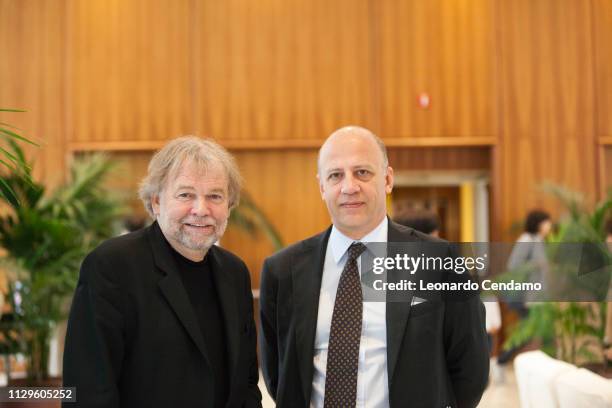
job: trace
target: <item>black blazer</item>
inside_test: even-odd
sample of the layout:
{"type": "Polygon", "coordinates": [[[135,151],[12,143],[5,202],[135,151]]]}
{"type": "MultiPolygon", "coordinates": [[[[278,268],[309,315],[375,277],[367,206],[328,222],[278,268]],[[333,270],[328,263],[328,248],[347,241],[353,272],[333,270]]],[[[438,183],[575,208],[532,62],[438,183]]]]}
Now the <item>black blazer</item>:
{"type": "MultiPolygon", "coordinates": [[[[489,363],[484,307],[478,296],[471,296],[459,301],[430,301],[411,306],[410,300],[401,302],[387,302],[386,320],[387,340],[387,360],[389,384],[389,401],[391,407],[421,407],[425,408],[472,407],[477,405],[487,384],[489,363]]],[[[309,407],[313,375],[313,354],[321,279],[330,230],[286,248],[265,260],[260,290],[261,326],[260,341],[263,373],[269,391],[279,407],[309,407]]],[[[390,221],[388,232],[388,242],[431,242],[435,239],[390,221]]]]}
{"type": "MultiPolygon", "coordinates": [[[[171,249],[166,242],[156,222],[146,229],[106,241],[85,258],[69,316],[64,355],[64,387],[76,387],[77,403],[66,406],[100,407],[213,407],[214,378],[208,361],[207,352],[196,317],[178,271],[171,249]]],[[[228,407],[261,407],[261,395],[258,388],[258,372],[256,350],[256,335],[253,317],[251,286],[247,267],[238,257],[214,245],[209,252],[225,325],[230,377],[230,386],[228,407]]]]}

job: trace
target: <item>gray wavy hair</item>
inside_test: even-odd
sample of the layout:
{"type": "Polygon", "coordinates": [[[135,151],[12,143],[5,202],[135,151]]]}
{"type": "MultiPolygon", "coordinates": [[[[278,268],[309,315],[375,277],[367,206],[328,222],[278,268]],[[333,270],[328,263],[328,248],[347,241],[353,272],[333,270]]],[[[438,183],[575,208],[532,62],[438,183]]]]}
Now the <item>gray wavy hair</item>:
{"type": "Polygon", "coordinates": [[[148,166],[148,173],[139,185],[139,196],[150,216],[155,219],[152,206],[153,196],[159,195],[166,185],[169,176],[175,174],[182,166],[186,162],[194,163],[198,168],[205,170],[211,163],[218,163],[222,165],[226,172],[228,179],[229,208],[231,209],[237,206],[239,202],[242,179],[234,157],[224,148],[213,140],[192,136],[184,136],[172,140],[154,155],[148,166]]]}

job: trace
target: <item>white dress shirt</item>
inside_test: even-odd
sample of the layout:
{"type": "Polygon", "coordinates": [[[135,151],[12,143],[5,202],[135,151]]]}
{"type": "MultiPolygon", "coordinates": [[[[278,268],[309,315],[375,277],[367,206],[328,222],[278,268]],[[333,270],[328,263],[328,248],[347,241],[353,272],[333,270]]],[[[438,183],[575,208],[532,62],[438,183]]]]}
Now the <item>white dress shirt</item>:
{"type": "MultiPolygon", "coordinates": [[[[387,350],[386,327],[386,302],[364,302],[363,307],[362,327],[359,354],[356,407],[379,408],[389,408],[388,395],[387,350]]],[[[331,322],[336,294],[341,274],[348,257],[347,252],[350,245],[355,241],[341,233],[333,226],[327,246],[323,271],[319,301],[317,324],[313,356],[314,370],[310,408],[322,408],[324,401],[326,369],[331,322]]],[[[387,242],[388,220],[386,216],[383,221],[372,231],[358,242],[387,242]]],[[[361,276],[361,266],[359,261],[358,266],[361,276]]]]}

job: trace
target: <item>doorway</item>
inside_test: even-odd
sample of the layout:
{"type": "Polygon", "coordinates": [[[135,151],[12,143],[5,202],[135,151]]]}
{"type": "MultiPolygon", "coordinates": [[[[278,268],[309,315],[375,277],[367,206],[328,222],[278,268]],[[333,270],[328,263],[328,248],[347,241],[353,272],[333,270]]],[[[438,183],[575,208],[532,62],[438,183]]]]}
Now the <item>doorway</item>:
{"type": "Polygon", "coordinates": [[[396,173],[394,189],[391,198],[392,219],[398,219],[409,214],[433,214],[437,216],[439,223],[439,237],[452,242],[485,242],[489,240],[489,177],[487,172],[481,171],[455,171],[451,172],[441,171],[405,171],[396,173]]]}

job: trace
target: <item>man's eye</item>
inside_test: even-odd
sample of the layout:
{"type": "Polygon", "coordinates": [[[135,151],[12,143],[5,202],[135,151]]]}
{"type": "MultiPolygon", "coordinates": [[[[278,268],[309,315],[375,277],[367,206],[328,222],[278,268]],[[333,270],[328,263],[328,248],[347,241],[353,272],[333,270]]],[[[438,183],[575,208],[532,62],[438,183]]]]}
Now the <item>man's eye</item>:
{"type": "Polygon", "coordinates": [[[372,173],[368,170],[364,169],[360,169],[356,171],[356,175],[361,178],[365,178],[369,177],[372,173]]]}
{"type": "Polygon", "coordinates": [[[212,194],[208,196],[209,199],[214,202],[221,202],[224,200],[224,196],[220,194],[212,194]]]}
{"type": "Polygon", "coordinates": [[[340,173],[330,173],[327,179],[332,181],[340,179],[342,174],[340,173]]]}
{"type": "Polygon", "coordinates": [[[180,193],[179,192],[178,197],[182,199],[187,199],[191,197],[191,193],[183,192],[185,193],[180,193]]]}

